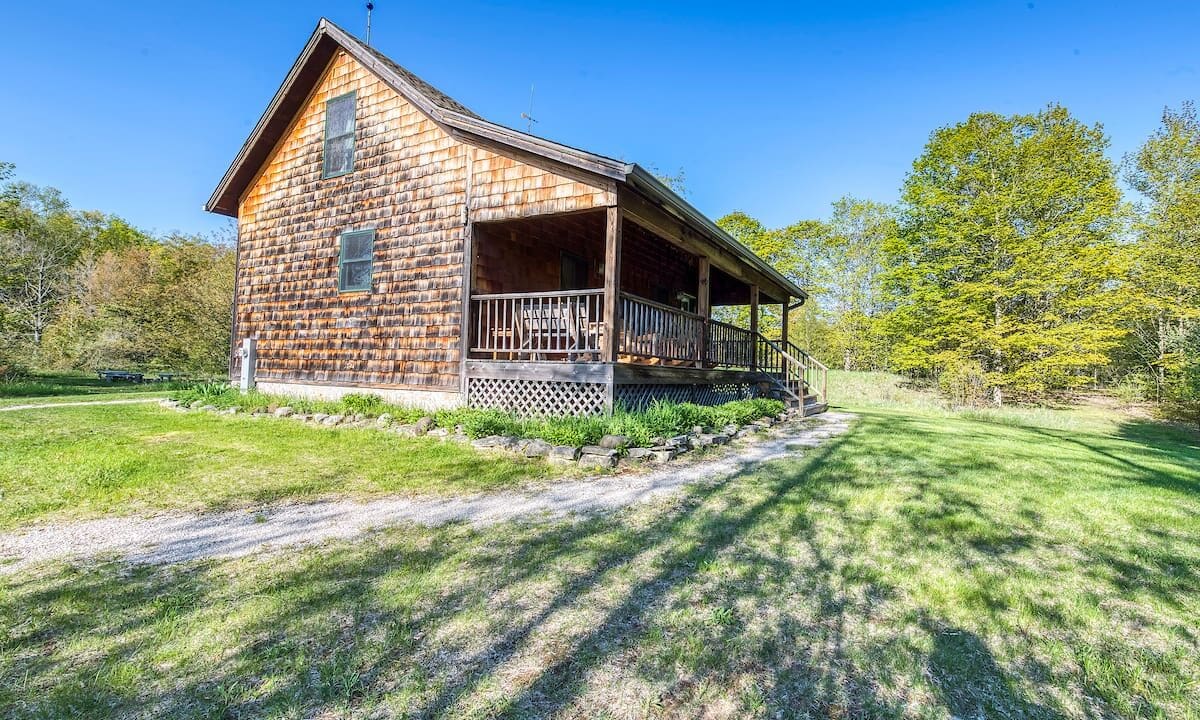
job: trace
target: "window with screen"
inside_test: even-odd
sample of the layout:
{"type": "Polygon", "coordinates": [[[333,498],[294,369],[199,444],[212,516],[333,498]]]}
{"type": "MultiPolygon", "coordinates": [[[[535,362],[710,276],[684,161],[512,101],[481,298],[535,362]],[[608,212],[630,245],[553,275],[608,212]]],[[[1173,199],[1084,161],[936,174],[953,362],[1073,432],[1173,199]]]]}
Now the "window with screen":
{"type": "Polygon", "coordinates": [[[375,236],[375,230],[362,230],[342,234],[340,240],[339,271],[339,291],[367,291],[371,289],[373,266],[373,247],[375,236]]]}
{"type": "Polygon", "coordinates": [[[329,100],[326,104],[324,152],[322,178],[329,178],[350,173],[354,168],[355,93],[352,92],[329,100]]]}

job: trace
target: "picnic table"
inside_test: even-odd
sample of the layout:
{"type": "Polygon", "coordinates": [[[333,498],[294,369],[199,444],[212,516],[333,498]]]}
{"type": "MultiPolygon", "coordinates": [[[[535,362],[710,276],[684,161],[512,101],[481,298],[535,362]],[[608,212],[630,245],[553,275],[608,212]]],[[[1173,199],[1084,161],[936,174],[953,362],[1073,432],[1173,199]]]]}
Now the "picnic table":
{"type": "Polygon", "coordinates": [[[135,383],[141,383],[145,380],[143,373],[130,371],[114,370],[98,370],[97,373],[100,378],[106,382],[123,381],[127,381],[135,383]]]}

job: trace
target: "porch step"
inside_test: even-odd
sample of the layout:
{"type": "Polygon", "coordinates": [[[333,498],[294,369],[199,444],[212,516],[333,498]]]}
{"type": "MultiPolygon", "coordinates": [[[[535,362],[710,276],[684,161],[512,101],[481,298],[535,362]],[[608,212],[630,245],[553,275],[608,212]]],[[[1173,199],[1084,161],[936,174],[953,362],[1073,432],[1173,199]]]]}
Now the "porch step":
{"type": "Polygon", "coordinates": [[[815,402],[806,403],[804,407],[804,414],[806,417],[823,413],[827,411],[828,407],[827,403],[813,401],[815,402]]]}

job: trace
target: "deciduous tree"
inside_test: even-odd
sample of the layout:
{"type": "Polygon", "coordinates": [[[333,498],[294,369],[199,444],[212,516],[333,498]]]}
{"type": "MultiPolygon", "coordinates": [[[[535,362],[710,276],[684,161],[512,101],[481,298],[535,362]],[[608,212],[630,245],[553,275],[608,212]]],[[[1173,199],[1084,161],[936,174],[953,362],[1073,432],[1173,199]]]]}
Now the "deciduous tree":
{"type": "Polygon", "coordinates": [[[995,403],[1003,403],[1005,389],[1031,395],[1088,383],[1087,370],[1108,363],[1108,352],[1122,336],[1116,313],[1122,301],[1116,241],[1121,213],[1115,168],[1105,154],[1108,143],[1101,127],[1082,124],[1059,105],[1031,115],[974,114],[962,123],[935,131],[904,184],[902,230],[889,248],[891,264],[889,330],[894,339],[893,363],[905,370],[937,373],[947,368],[975,363],[981,367],[995,403]]]}
{"type": "Polygon", "coordinates": [[[1155,380],[1155,397],[1161,401],[1169,390],[1179,385],[1168,377],[1173,373],[1182,373],[1193,361],[1186,350],[1193,345],[1183,341],[1200,322],[1200,126],[1193,103],[1185,103],[1179,110],[1165,109],[1160,127],[1138,151],[1124,160],[1126,181],[1145,198],[1135,226],[1136,242],[1129,250],[1132,260],[1128,283],[1130,303],[1134,310],[1130,349],[1155,380]]]}

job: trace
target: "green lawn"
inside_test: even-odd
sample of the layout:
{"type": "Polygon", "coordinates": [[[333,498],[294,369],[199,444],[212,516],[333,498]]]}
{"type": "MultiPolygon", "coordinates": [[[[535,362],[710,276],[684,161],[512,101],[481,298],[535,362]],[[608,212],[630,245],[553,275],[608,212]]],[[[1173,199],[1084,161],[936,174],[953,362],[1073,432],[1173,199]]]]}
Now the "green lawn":
{"type": "Polygon", "coordinates": [[[170,389],[178,385],[167,383],[147,383],[137,384],[123,381],[105,382],[94,374],[70,373],[39,373],[27,380],[14,382],[0,382],[0,408],[20,405],[145,397],[149,398],[165,396],[170,389]]]}
{"type": "Polygon", "coordinates": [[[0,529],[37,520],[168,509],[207,509],[329,494],[374,495],[385,493],[453,493],[511,486],[549,473],[546,464],[486,456],[458,444],[405,438],[371,429],[324,429],[283,420],[175,412],[152,404],[67,407],[0,412],[0,529]]]}
{"type": "MultiPolygon", "coordinates": [[[[358,541],[246,559],[131,571],[116,564],[82,567],[53,565],[0,580],[0,711],[11,717],[563,717],[662,717],[1197,718],[1200,707],[1200,436],[1100,409],[951,412],[880,377],[880,393],[842,394],[862,416],[851,432],[807,453],[668,500],[584,521],[540,519],[491,527],[395,528],[358,541]]],[[[236,451],[209,466],[249,459],[236,451]]]]}

